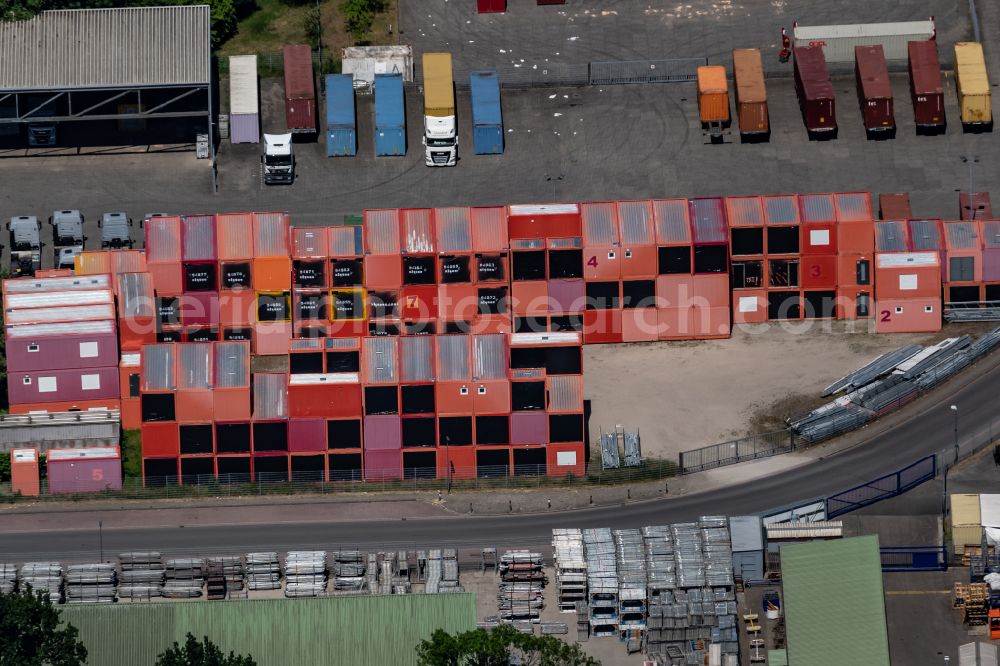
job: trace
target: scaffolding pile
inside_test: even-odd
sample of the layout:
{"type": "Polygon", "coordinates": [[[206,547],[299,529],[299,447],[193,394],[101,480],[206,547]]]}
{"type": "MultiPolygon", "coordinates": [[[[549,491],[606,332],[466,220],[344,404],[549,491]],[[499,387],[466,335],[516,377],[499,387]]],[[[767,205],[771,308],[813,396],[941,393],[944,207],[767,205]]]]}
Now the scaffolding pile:
{"type": "Polygon", "coordinates": [[[331,558],[333,563],[334,591],[359,593],[365,589],[365,558],[359,550],[340,550],[333,552],[331,558]]]}
{"type": "Polygon", "coordinates": [[[161,595],[166,598],[196,598],[201,596],[205,575],[205,561],[200,558],[168,558],[164,560],[165,578],[161,591],[161,595]]]}
{"type": "Polygon", "coordinates": [[[29,562],[22,565],[19,577],[21,592],[29,587],[36,593],[40,592],[46,594],[52,603],[59,603],[62,599],[63,572],[61,564],[57,562],[29,562]]]}
{"type": "Polygon", "coordinates": [[[15,591],[17,584],[17,568],[15,564],[11,563],[0,563],[0,594],[8,594],[15,591]]]}
{"type": "Polygon", "coordinates": [[[64,577],[66,602],[71,604],[94,603],[113,603],[116,599],[116,573],[114,565],[107,563],[98,563],[94,564],[84,564],[68,565],[64,577]]]}
{"type": "Polygon", "coordinates": [[[248,590],[270,590],[281,589],[281,576],[279,560],[277,552],[252,552],[245,555],[245,571],[248,590]]]}
{"type": "Polygon", "coordinates": [[[118,576],[118,586],[117,593],[119,599],[146,600],[160,596],[164,581],[165,574],[160,552],[128,552],[118,555],[120,569],[118,576]]]}
{"type": "Polygon", "coordinates": [[[326,551],[289,551],[286,555],[284,571],[286,581],[284,593],[285,597],[317,597],[325,594],[327,581],[326,551]]]}
{"type": "Polygon", "coordinates": [[[450,549],[433,549],[428,552],[426,568],[426,578],[425,593],[451,592],[459,592],[463,591],[459,583],[459,570],[457,558],[457,550],[450,549]]]}
{"type": "Polygon", "coordinates": [[[571,613],[577,610],[577,602],[587,600],[587,572],[586,561],[584,557],[582,532],[578,529],[554,529],[552,542],[556,575],[557,605],[560,612],[565,613],[571,613]]]}
{"type": "Polygon", "coordinates": [[[244,587],[245,569],[242,558],[238,556],[215,556],[207,559],[207,567],[208,575],[206,581],[208,599],[222,599],[237,596],[246,597],[246,591],[244,587]]]}
{"type": "Polygon", "coordinates": [[[590,633],[594,636],[619,636],[618,603],[619,589],[615,553],[615,543],[610,529],[604,528],[583,530],[584,553],[586,558],[590,633]]]}
{"type": "Polygon", "coordinates": [[[544,605],[543,595],[546,579],[543,569],[543,562],[541,554],[524,550],[507,551],[501,556],[499,566],[500,581],[497,596],[499,619],[508,622],[526,622],[539,623],[540,613],[544,605]]]}
{"type": "Polygon", "coordinates": [[[628,646],[629,653],[637,652],[640,648],[642,636],[646,628],[647,598],[647,576],[645,550],[642,533],[638,528],[614,531],[616,565],[619,587],[619,605],[618,610],[620,638],[632,644],[628,646]]]}

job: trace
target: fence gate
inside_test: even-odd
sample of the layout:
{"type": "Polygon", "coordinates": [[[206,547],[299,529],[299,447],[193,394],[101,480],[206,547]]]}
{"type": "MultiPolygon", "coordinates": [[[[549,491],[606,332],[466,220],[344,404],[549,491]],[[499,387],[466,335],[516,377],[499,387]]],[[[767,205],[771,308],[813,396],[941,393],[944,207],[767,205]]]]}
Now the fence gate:
{"type": "Polygon", "coordinates": [[[878,478],[827,498],[826,502],[828,518],[832,518],[898,495],[926,481],[934,478],[936,474],[936,456],[932,454],[923,458],[912,464],[897,471],[878,478]]]}
{"type": "Polygon", "coordinates": [[[681,59],[606,62],[591,62],[589,66],[589,84],[594,85],[686,82],[697,80],[697,67],[707,65],[707,58],[687,58],[681,59]]]}

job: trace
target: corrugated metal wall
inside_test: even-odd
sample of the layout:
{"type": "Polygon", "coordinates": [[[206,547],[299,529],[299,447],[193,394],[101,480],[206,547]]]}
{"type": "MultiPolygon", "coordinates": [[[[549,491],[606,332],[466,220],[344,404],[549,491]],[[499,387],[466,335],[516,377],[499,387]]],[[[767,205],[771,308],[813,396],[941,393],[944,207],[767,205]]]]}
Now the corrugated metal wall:
{"type": "Polygon", "coordinates": [[[469,208],[463,207],[449,207],[435,209],[435,221],[437,240],[437,248],[439,252],[443,253],[456,252],[454,253],[470,252],[472,248],[471,221],[469,208]]]}
{"type": "Polygon", "coordinates": [[[282,213],[254,213],[254,257],[288,257],[290,252],[289,245],[289,221],[288,216],[282,213]]]}
{"type": "Polygon", "coordinates": [[[119,295],[121,317],[152,317],[155,313],[152,280],[150,273],[142,272],[138,273],[123,273],[119,279],[119,295]]]}
{"type": "Polygon", "coordinates": [[[443,335],[437,337],[437,359],[438,379],[443,381],[454,380],[470,380],[472,375],[469,360],[469,346],[470,340],[468,335],[443,335]]]}
{"type": "Polygon", "coordinates": [[[549,378],[549,403],[548,410],[554,412],[580,411],[583,407],[583,377],[578,375],[570,375],[566,376],[554,376],[549,378]]]}
{"type": "Polygon", "coordinates": [[[589,245],[598,245],[605,246],[615,244],[618,239],[617,225],[615,219],[615,204],[608,202],[588,203],[582,204],[581,209],[585,242],[589,245]]]}
{"type": "Polygon", "coordinates": [[[359,226],[353,226],[351,227],[338,227],[330,228],[329,235],[329,240],[330,246],[329,253],[331,257],[349,257],[360,256],[364,254],[363,239],[362,235],[363,229],[359,226]]]}
{"type": "Polygon", "coordinates": [[[802,212],[801,218],[803,222],[833,222],[838,219],[836,214],[833,196],[828,194],[809,194],[800,196],[800,200],[802,212]]]}
{"type": "Polygon", "coordinates": [[[767,225],[793,225],[799,223],[799,212],[796,197],[791,195],[765,196],[765,216],[767,225]]]}
{"type": "Polygon", "coordinates": [[[474,341],[474,353],[475,377],[482,380],[497,379],[503,379],[507,378],[508,358],[506,338],[506,334],[484,334],[475,336],[474,341]]]}
{"type": "Polygon", "coordinates": [[[172,390],[176,388],[175,365],[175,351],[177,346],[172,344],[163,344],[161,345],[146,345],[143,349],[143,387],[148,390],[172,390]]]}
{"type": "Polygon", "coordinates": [[[215,344],[215,387],[220,388],[240,388],[248,386],[249,344],[245,342],[220,342],[215,344]]]}
{"type": "Polygon", "coordinates": [[[476,620],[475,597],[472,593],[452,594],[366,596],[284,600],[280,599],[154,604],[125,604],[102,606],[68,606],[62,609],[63,619],[77,627],[89,654],[88,663],[104,666],[131,666],[154,663],[158,655],[175,641],[183,644],[187,632],[208,637],[224,651],[251,655],[259,666],[315,665],[336,666],[386,665],[403,666],[417,664],[416,645],[438,629],[454,633],[474,629],[476,620]]]}
{"type": "Polygon", "coordinates": [[[180,350],[179,358],[178,389],[212,389],[211,364],[211,343],[186,343],[178,346],[180,350]]]}
{"type": "Polygon", "coordinates": [[[181,260],[180,243],[180,217],[161,217],[159,218],[152,218],[146,221],[146,250],[148,262],[172,262],[181,260]]]}
{"type": "Polygon", "coordinates": [[[253,248],[253,214],[221,214],[216,216],[218,252],[218,258],[223,260],[228,259],[249,259],[254,255],[253,248]]]}
{"type": "Polygon", "coordinates": [[[658,242],[666,243],[688,244],[691,240],[691,233],[689,221],[689,213],[687,201],[682,199],[672,199],[668,200],[654,200],[654,214],[658,242]]]}
{"type": "Polygon", "coordinates": [[[392,337],[372,337],[363,339],[364,361],[367,381],[375,383],[394,383],[398,381],[397,361],[396,356],[398,338],[392,337]]]}
{"type": "Polygon", "coordinates": [[[403,242],[403,250],[408,253],[431,253],[435,251],[432,209],[404,209],[402,212],[403,242]]]}
{"type": "Polygon", "coordinates": [[[376,255],[394,255],[400,253],[399,222],[399,211],[395,209],[378,209],[376,210],[366,210],[364,221],[365,245],[367,250],[376,255]]]}
{"type": "Polygon", "coordinates": [[[213,215],[203,215],[199,216],[190,216],[182,218],[182,259],[187,260],[214,260],[216,256],[215,227],[215,219],[213,215]]]}
{"type": "Polygon", "coordinates": [[[509,241],[506,208],[500,207],[484,207],[482,208],[472,208],[471,213],[473,244],[474,250],[488,252],[499,251],[509,247],[509,241]]]}
{"type": "Polygon", "coordinates": [[[401,382],[428,382],[434,380],[434,336],[406,336],[400,338],[401,370],[401,382]]]}
{"type": "Polygon", "coordinates": [[[253,375],[254,405],[253,415],[255,419],[288,419],[286,374],[275,374],[257,373],[253,375]]]}
{"type": "Polygon", "coordinates": [[[655,243],[655,235],[653,229],[653,218],[652,209],[649,201],[623,201],[618,203],[618,212],[621,228],[621,240],[623,244],[651,245],[655,243]]]}

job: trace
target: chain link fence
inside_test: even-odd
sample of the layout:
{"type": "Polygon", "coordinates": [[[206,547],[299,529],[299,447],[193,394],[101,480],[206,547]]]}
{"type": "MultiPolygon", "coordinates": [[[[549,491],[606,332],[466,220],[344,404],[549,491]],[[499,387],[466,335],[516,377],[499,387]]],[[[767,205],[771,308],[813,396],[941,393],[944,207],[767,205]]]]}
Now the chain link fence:
{"type": "Polygon", "coordinates": [[[0,502],[37,501],[58,501],[92,499],[153,499],[170,498],[305,494],[334,494],[358,492],[458,490],[494,490],[543,487],[555,489],[624,484],[664,479],[677,475],[677,465],[672,461],[647,459],[638,466],[611,470],[594,469],[582,476],[546,476],[547,467],[543,465],[514,465],[513,470],[507,465],[453,468],[450,478],[435,478],[438,472],[434,467],[404,468],[401,478],[363,479],[360,471],[330,472],[329,480],[325,480],[323,471],[293,473],[291,481],[286,474],[259,473],[252,477],[248,474],[168,476],[125,478],[121,489],[92,493],[49,494],[46,480],[42,479],[40,495],[34,498],[11,494],[10,483],[0,484],[0,502]]]}
{"type": "Polygon", "coordinates": [[[795,434],[791,429],[762,433],[679,453],[679,470],[681,474],[686,474],[790,452],[795,449],[795,434]]]}

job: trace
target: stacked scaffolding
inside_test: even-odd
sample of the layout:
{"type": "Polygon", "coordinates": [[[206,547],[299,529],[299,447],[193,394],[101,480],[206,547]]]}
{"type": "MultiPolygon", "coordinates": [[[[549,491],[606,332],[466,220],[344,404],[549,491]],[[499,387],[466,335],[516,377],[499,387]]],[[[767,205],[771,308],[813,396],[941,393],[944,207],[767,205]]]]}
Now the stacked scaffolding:
{"type": "Polygon", "coordinates": [[[359,593],[365,589],[365,558],[359,550],[342,550],[332,553],[334,584],[335,591],[359,593]]]}
{"type": "Polygon", "coordinates": [[[164,582],[165,573],[159,552],[128,552],[119,554],[120,570],[118,574],[118,588],[117,592],[119,599],[146,600],[160,596],[164,582]]]}
{"type": "Polygon", "coordinates": [[[284,593],[286,597],[315,597],[325,594],[327,581],[326,551],[289,551],[286,556],[284,570],[286,580],[284,593]]]}
{"type": "Polygon", "coordinates": [[[587,600],[587,568],[584,556],[582,532],[578,529],[554,529],[553,534],[553,547],[557,589],[557,603],[559,611],[563,613],[570,613],[577,610],[577,602],[587,600]]]}
{"type": "Polygon", "coordinates": [[[57,562],[29,562],[22,565],[19,577],[21,592],[29,587],[36,593],[45,593],[53,603],[59,603],[62,599],[63,570],[61,564],[57,562]]]}
{"type": "Polygon", "coordinates": [[[248,590],[270,590],[281,589],[281,577],[279,560],[277,552],[253,552],[245,555],[245,571],[248,590]]]}
{"type": "Polygon", "coordinates": [[[620,634],[622,639],[633,643],[629,647],[629,653],[638,651],[641,639],[646,627],[647,601],[647,576],[645,550],[642,533],[639,529],[614,531],[616,565],[619,587],[619,604],[618,609],[620,634]]]}
{"type": "Polygon", "coordinates": [[[15,564],[11,563],[0,563],[0,594],[9,594],[16,590],[17,583],[17,568],[15,564]]]}
{"type": "Polygon", "coordinates": [[[161,595],[166,598],[195,598],[201,596],[204,583],[205,571],[205,563],[203,559],[197,558],[168,558],[164,560],[165,578],[161,591],[161,595]]]}
{"type": "Polygon", "coordinates": [[[583,642],[589,640],[590,632],[589,603],[586,600],[576,601],[575,610],[577,617],[577,642],[583,642]]]}
{"type": "Polygon", "coordinates": [[[378,590],[378,568],[379,566],[377,553],[367,553],[367,561],[364,578],[364,583],[367,590],[372,594],[377,594],[378,590]]]}
{"type": "Polygon", "coordinates": [[[459,571],[457,559],[457,551],[453,549],[434,549],[429,551],[426,568],[426,580],[425,593],[458,592],[462,591],[459,581],[459,571]]]}
{"type": "Polygon", "coordinates": [[[615,555],[615,545],[611,529],[605,528],[583,530],[584,549],[587,567],[588,600],[591,636],[618,636],[619,630],[618,610],[619,602],[618,598],[619,588],[615,555]]]}
{"type": "Polygon", "coordinates": [[[69,565],[66,570],[65,577],[65,588],[66,602],[71,604],[94,603],[113,603],[116,599],[116,573],[114,565],[107,563],[85,564],[69,565]]]}
{"type": "Polygon", "coordinates": [[[500,559],[499,567],[500,581],[497,595],[499,619],[509,622],[529,622],[536,623],[540,622],[540,612],[544,605],[543,595],[546,579],[543,569],[542,554],[523,550],[506,551],[500,559]]]}

